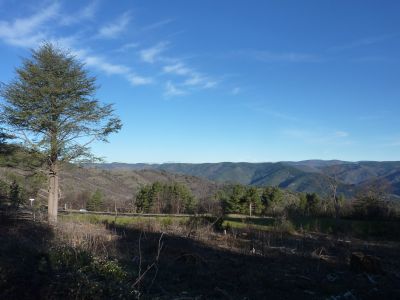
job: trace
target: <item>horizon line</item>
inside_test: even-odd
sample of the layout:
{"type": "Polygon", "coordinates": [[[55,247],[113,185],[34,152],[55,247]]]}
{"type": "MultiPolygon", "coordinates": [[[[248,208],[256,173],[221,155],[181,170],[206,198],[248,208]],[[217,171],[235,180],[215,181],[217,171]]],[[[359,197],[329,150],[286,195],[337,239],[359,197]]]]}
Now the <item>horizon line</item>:
{"type": "Polygon", "coordinates": [[[334,161],[346,163],[374,162],[400,162],[400,160],[351,160],[329,159],[307,159],[303,160],[290,160],[268,161],[260,161],[256,162],[242,161],[228,161],[206,162],[180,162],[176,161],[156,162],[124,162],[116,161],[110,162],[108,161],[91,163],[94,164],[141,164],[151,165],[174,164],[210,164],[233,163],[246,163],[250,164],[273,163],[286,163],[290,162],[294,163],[314,161],[332,162],[334,161]]]}

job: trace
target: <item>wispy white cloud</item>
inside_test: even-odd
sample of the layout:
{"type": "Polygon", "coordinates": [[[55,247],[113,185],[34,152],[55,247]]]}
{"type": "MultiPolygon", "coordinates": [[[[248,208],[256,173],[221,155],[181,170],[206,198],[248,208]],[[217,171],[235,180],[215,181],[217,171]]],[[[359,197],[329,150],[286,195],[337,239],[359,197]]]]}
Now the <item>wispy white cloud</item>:
{"type": "Polygon", "coordinates": [[[315,55],[311,54],[297,53],[293,52],[283,53],[274,53],[266,51],[259,51],[254,53],[256,59],[265,62],[282,62],[299,63],[316,62],[320,62],[321,58],[315,55]]]}
{"type": "Polygon", "coordinates": [[[80,35],[78,34],[76,35],[74,35],[62,37],[56,37],[54,38],[46,37],[46,41],[47,41],[58,47],[67,51],[73,52],[73,50],[77,47],[73,46],[79,43],[80,35]]]}
{"type": "MultiPolygon", "coordinates": [[[[123,77],[130,83],[135,86],[149,84],[153,82],[152,78],[139,75],[126,65],[112,63],[106,57],[96,54],[89,50],[86,50],[76,47],[77,41],[76,36],[62,37],[53,38],[48,30],[48,23],[60,16],[60,4],[57,2],[43,9],[39,13],[23,18],[17,19],[11,22],[0,21],[0,39],[13,46],[37,48],[43,41],[49,41],[58,46],[65,49],[69,49],[71,53],[88,66],[95,68],[109,75],[119,75],[123,77]]],[[[111,25],[108,30],[103,32],[109,34],[117,34],[125,25],[129,17],[126,13],[122,18],[121,22],[113,29],[111,25]]],[[[95,4],[93,3],[77,14],[83,17],[90,17],[94,11],[95,4]]],[[[60,22],[62,26],[67,24],[60,22]]]]}
{"type": "Polygon", "coordinates": [[[184,64],[179,62],[179,63],[164,66],[163,69],[164,72],[167,73],[184,76],[193,73],[193,70],[192,70],[184,65],[184,64]]]}
{"type": "Polygon", "coordinates": [[[239,87],[235,87],[231,90],[231,94],[233,95],[237,95],[241,92],[241,88],[239,87]]]}
{"type": "MultiPolygon", "coordinates": [[[[0,40],[10,45],[27,48],[37,48],[43,41],[49,41],[64,49],[68,50],[80,60],[88,66],[109,75],[119,75],[133,85],[147,85],[155,82],[153,77],[141,76],[129,65],[113,62],[113,60],[89,47],[83,48],[82,42],[87,36],[87,32],[81,32],[75,35],[63,36],[59,29],[66,26],[76,26],[81,21],[94,18],[99,2],[94,0],[83,8],[73,13],[65,13],[61,6],[60,2],[56,2],[43,8],[37,13],[9,21],[0,21],[0,40]]],[[[165,87],[165,97],[177,96],[186,94],[196,89],[208,89],[216,86],[219,82],[206,74],[197,71],[187,66],[179,59],[175,59],[164,55],[169,46],[167,40],[156,44],[152,47],[137,50],[141,61],[152,64],[158,62],[156,66],[162,70],[162,75],[167,77],[165,87]],[[173,83],[170,75],[182,76],[180,83],[173,83]]],[[[106,24],[98,29],[96,37],[109,39],[117,37],[127,28],[131,20],[130,12],[125,12],[114,22],[106,24]]],[[[166,19],[146,26],[142,30],[153,30],[167,25],[174,20],[166,19]]],[[[125,52],[139,47],[138,43],[125,43],[118,49],[113,50],[117,52],[125,52]]]]}
{"type": "Polygon", "coordinates": [[[206,79],[208,80],[204,83],[203,88],[207,88],[206,89],[215,87],[216,85],[217,87],[218,82],[216,81],[206,79]]]}
{"type": "Polygon", "coordinates": [[[324,60],[319,56],[314,54],[294,52],[274,52],[262,50],[240,50],[242,51],[237,51],[232,54],[235,56],[241,56],[246,57],[260,61],[270,63],[277,63],[281,62],[288,63],[316,63],[324,60]]]}
{"type": "Polygon", "coordinates": [[[14,46],[25,47],[35,47],[47,37],[45,25],[48,21],[55,19],[58,15],[60,8],[58,1],[48,6],[39,10],[40,12],[32,15],[28,17],[16,19],[12,22],[0,21],[0,38],[6,43],[14,46]]]}
{"type": "Polygon", "coordinates": [[[76,50],[71,53],[78,57],[83,62],[87,65],[98,69],[109,75],[121,75],[133,85],[137,86],[140,85],[145,85],[149,84],[153,82],[153,78],[141,76],[132,71],[130,67],[120,64],[116,64],[109,62],[106,58],[92,54],[85,50],[76,50]]]}
{"type": "Polygon", "coordinates": [[[266,105],[264,102],[259,102],[255,101],[253,102],[247,102],[243,105],[247,108],[257,112],[262,113],[274,118],[280,119],[285,121],[298,122],[299,120],[298,118],[294,116],[287,113],[275,110],[268,107],[266,105]]]}
{"type": "Polygon", "coordinates": [[[185,85],[191,86],[198,85],[202,83],[204,79],[198,74],[191,74],[190,78],[186,79],[184,82],[185,85]]]}
{"type": "Polygon", "coordinates": [[[184,81],[184,85],[189,86],[196,86],[204,88],[211,88],[216,86],[217,85],[217,81],[211,79],[201,74],[197,73],[192,73],[189,78],[184,81]]]}
{"type": "Polygon", "coordinates": [[[131,49],[134,49],[138,47],[139,45],[139,43],[129,43],[122,45],[122,46],[114,51],[119,52],[125,52],[131,49]]]}
{"type": "Polygon", "coordinates": [[[148,77],[141,76],[136,74],[133,74],[131,71],[128,75],[127,73],[127,78],[130,83],[135,86],[143,85],[147,85],[153,83],[154,81],[152,78],[148,77]]]}
{"type": "Polygon", "coordinates": [[[89,55],[83,54],[85,55],[78,55],[85,64],[92,67],[95,67],[101,70],[110,75],[114,75],[117,74],[121,75],[126,74],[130,72],[130,69],[126,66],[117,64],[113,64],[108,62],[103,58],[98,56],[89,55]]]}
{"type": "Polygon", "coordinates": [[[167,81],[165,86],[165,90],[164,95],[166,97],[177,96],[181,96],[187,94],[187,92],[182,89],[179,88],[174,85],[171,81],[167,81]]]}
{"type": "Polygon", "coordinates": [[[168,43],[166,42],[160,42],[154,46],[146,49],[142,49],[139,53],[141,60],[148,63],[153,63],[160,59],[160,55],[167,49],[168,43]]]}
{"type": "Polygon", "coordinates": [[[145,31],[153,30],[164,27],[165,26],[169,24],[175,20],[169,18],[169,19],[165,19],[154,23],[143,27],[142,30],[145,31]]]}
{"type": "Polygon", "coordinates": [[[96,11],[98,7],[98,1],[92,1],[87,5],[80,10],[76,12],[75,11],[73,15],[69,15],[61,14],[60,17],[60,22],[62,25],[66,25],[66,26],[75,24],[85,20],[90,20],[94,18],[96,11]]]}
{"type": "Polygon", "coordinates": [[[163,67],[163,72],[167,73],[186,77],[183,83],[184,86],[188,86],[202,88],[206,89],[214,87],[219,83],[217,81],[188,67],[181,62],[174,63],[176,64],[167,65],[163,67]]]}
{"type": "Polygon", "coordinates": [[[130,12],[126,12],[120,16],[115,22],[111,23],[108,24],[100,28],[98,33],[98,37],[105,38],[115,38],[119,36],[126,28],[129,24],[131,19],[130,12]]]}
{"type": "Polygon", "coordinates": [[[80,18],[89,19],[94,17],[96,11],[98,6],[98,2],[96,1],[92,1],[79,12],[78,15],[80,18]]]}
{"type": "Polygon", "coordinates": [[[347,50],[360,47],[373,45],[374,44],[380,43],[392,38],[397,37],[400,35],[398,34],[383,34],[385,35],[376,36],[372,36],[356,40],[342,45],[332,47],[328,50],[333,51],[340,51],[347,50]]]}

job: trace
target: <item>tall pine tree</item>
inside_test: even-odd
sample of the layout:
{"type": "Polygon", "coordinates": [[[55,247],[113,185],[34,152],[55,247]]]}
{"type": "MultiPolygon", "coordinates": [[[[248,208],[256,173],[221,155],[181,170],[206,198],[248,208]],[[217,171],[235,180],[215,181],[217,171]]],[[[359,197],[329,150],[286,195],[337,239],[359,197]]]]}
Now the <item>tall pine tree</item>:
{"type": "Polygon", "coordinates": [[[26,146],[41,152],[45,160],[48,178],[48,210],[49,222],[53,223],[57,222],[57,218],[59,191],[59,172],[63,163],[76,160],[80,158],[93,158],[88,145],[95,140],[106,141],[109,134],[118,131],[121,127],[121,122],[113,113],[112,105],[102,105],[94,98],[97,87],[95,83],[96,79],[90,76],[82,64],[69,54],[47,42],[37,50],[32,52],[32,58],[23,60],[23,66],[16,69],[16,77],[11,83],[1,86],[1,95],[5,100],[1,108],[1,120],[6,130],[24,141],[26,146]]]}

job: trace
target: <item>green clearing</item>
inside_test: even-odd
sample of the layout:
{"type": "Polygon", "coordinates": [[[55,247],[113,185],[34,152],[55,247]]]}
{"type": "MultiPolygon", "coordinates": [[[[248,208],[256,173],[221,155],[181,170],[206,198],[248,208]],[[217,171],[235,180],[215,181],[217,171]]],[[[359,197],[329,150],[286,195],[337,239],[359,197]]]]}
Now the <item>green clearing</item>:
{"type": "MultiPolygon", "coordinates": [[[[399,232],[400,232],[400,221],[379,221],[365,220],[337,219],[326,217],[312,217],[300,216],[288,218],[282,225],[282,219],[270,217],[252,217],[232,214],[224,216],[222,227],[226,228],[243,229],[248,228],[267,231],[284,229],[289,231],[308,232],[315,232],[366,239],[381,240],[379,239],[392,240],[400,240],[399,232]]],[[[173,224],[184,225],[188,223],[191,217],[174,215],[168,216],[118,216],[95,214],[72,213],[59,216],[63,220],[68,221],[89,222],[94,224],[107,222],[122,226],[138,224],[146,224],[157,223],[163,226],[168,226],[173,224]]]]}
{"type": "MultiPolygon", "coordinates": [[[[287,220],[293,225],[294,230],[306,232],[316,232],[328,234],[336,234],[356,237],[366,239],[380,239],[399,240],[400,225],[400,221],[386,221],[364,220],[340,219],[325,217],[313,217],[300,216],[296,217],[292,217],[287,220]]],[[[245,228],[249,227],[255,229],[268,231],[279,227],[281,222],[279,219],[270,217],[251,217],[240,215],[229,215],[224,218],[223,226],[234,228],[245,228]]]]}
{"type": "Polygon", "coordinates": [[[228,215],[224,217],[223,227],[232,228],[236,228],[238,229],[250,227],[255,229],[264,230],[268,230],[266,231],[273,229],[277,222],[278,221],[274,218],[270,217],[249,217],[244,215],[240,215],[232,214],[233,215],[228,215]]]}
{"type": "Polygon", "coordinates": [[[142,223],[143,224],[155,222],[159,223],[163,225],[170,225],[173,223],[177,222],[180,224],[185,224],[189,219],[189,217],[185,216],[180,217],[175,215],[173,216],[119,216],[95,214],[77,213],[72,213],[68,214],[64,214],[59,216],[61,220],[66,221],[87,222],[95,224],[107,222],[108,223],[113,223],[113,222],[117,225],[123,226],[142,223]]]}

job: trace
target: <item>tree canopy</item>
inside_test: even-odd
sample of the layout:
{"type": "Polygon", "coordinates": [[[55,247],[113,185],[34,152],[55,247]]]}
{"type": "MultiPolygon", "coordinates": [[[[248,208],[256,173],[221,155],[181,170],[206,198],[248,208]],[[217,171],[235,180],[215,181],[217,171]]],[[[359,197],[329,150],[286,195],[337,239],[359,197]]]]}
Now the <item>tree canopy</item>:
{"type": "Polygon", "coordinates": [[[87,147],[91,141],[96,140],[106,141],[109,134],[121,128],[121,121],[113,115],[113,105],[102,105],[94,97],[97,87],[95,83],[96,78],[89,75],[82,64],[78,62],[76,58],[51,44],[45,44],[37,50],[32,51],[32,58],[24,59],[22,67],[16,70],[17,76],[12,82],[1,87],[1,95],[5,101],[2,106],[3,123],[12,135],[22,139],[31,147],[41,150],[47,154],[50,160],[68,161],[90,155],[87,147]]]}
{"type": "Polygon", "coordinates": [[[177,214],[182,213],[193,213],[195,207],[196,201],[190,190],[185,185],[175,182],[171,184],[156,182],[152,184],[143,186],[138,192],[136,196],[136,206],[138,212],[150,213],[173,213],[177,214]]]}

